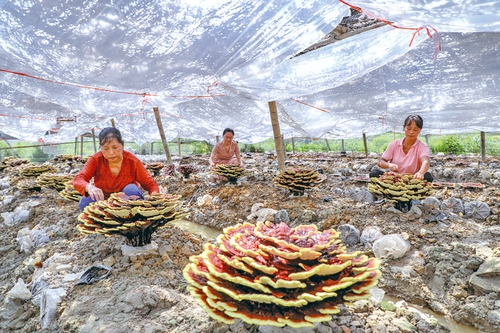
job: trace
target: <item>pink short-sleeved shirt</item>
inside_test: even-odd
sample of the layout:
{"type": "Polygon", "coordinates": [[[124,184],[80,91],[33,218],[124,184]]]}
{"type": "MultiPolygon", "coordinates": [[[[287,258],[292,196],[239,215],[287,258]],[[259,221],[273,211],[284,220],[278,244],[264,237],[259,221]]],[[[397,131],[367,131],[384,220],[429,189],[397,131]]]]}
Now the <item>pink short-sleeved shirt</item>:
{"type": "Polygon", "coordinates": [[[382,158],[390,162],[398,165],[399,169],[398,173],[404,174],[406,173],[415,174],[420,168],[422,164],[421,158],[425,156],[430,157],[430,150],[428,146],[418,139],[416,141],[411,147],[406,155],[403,150],[403,145],[404,137],[403,139],[392,141],[388,146],[384,153],[382,154],[382,158]]]}
{"type": "Polygon", "coordinates": [[[229,149],[224,148],[223,140],[215,145],[211,153],[211,157],[212,161],[215,165],[220,164],[238,164],[238,158],[240,154],[238,144],[234,141],[231,142],[229,149]]]}

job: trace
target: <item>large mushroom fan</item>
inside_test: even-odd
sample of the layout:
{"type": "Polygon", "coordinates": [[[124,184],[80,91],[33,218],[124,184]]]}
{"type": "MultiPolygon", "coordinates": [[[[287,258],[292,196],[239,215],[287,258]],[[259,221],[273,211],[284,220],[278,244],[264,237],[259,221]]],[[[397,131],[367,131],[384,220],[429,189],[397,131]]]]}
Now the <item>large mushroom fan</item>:
{"type": "Polygon", "coordinates": [[[239,178],[248,174],[248,172],[243,168],[237,165],[227,164],[228,165],[221,164],[217,164],[214,169],[211,170],[211,173],[219,175],[225,177],[229,180],[230,183],[236,183],[238,178],[239,178]]]}
{"type": "Polygon", "coordinates": [[[91,234],[95,233],[109,236],[115,234],[122,235],[126,237],[130,245],[135,246],[143,246],[151,243],[151,235],[155,232],[157,228],[163,227],[168,223],[185,217],[184,210],[180,208],[179,198],[182,196],[169,194],[159,194],[146,195],[143,200],[137,196],[128,196],[122,192],[114,193],[106,200],[94,202],[88,205],[78,217],[80,224],[76,225],[80,232],[86,234],[91,234]]]}
{"type": "Polygon", "coordinates": [[[412,200],[421,200],[434,193],[433,184],[425,180],[415,179],[413,175],[409,174],[401,174],[390,172],[386,172],[378,178],[374,177],[370,178],[371,182],[368,186],[368,190],[372,193],[384,196],[386,198],[391,202],[408,202],[412,200]]]}
{"type": "Polygon", "coordinates": [[[280,187],[285,188],[291,191],[293,195],[303,195],[306,189],[310,189],[316,186],[321,183],[326,179],[323,175],[318,172],[311,169],[303,168],[287,168],[279,173],[278,175],[273,178],[273,182],[276,186],[280,187]]]}
{"type": "Polygon", "coordinates": [[[331,315],[340,312],[337,306],[342,303],[348,305],[351,301],[369,298],[371,288],[376,286],[381,275],[379,268],[380,261],[357,252],[348,254],[339,238],[339,233],[334,230],[318,231],[315,225],[301,225],[292,229],[283,223],[275,224],[267,221],[254,224],[247,223],[225,228],[223,233],[217,239],[217,245],[209,243],[204,245],[204,250],[200,255],[190,256],[190,262],[183,270],[184,277],[190,285],[188,289],[194,298],[213,319],[230,324],[237,318],[251,324],[276,326],[313,327],[314,323],[331,320],[331,315]]]}

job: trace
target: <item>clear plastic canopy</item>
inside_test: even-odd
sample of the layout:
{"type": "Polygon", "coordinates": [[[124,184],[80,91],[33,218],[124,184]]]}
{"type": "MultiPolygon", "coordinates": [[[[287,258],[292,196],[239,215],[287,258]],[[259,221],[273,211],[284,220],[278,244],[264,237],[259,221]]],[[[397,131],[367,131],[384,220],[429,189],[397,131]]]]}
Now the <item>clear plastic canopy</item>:
{"type": "Polygon", "coordinates": [[[58,1],[0,1],[0,131],[25,141],[63,142],[110,125],[112,120],[123,133],[126,140],[142,143],[161,139],[152,108],[158,107],[167,139],[188,138],[213,142],[226,126],[233,128],[240,143],[252,143],[273,137],[268,101],[277,101],[281,132],[285,137],[296,136],[347,138],[402,130],[402,123],[407,114],[418,113],[424,117],[424,133],[454,133],[478,130],[497,131],[497,122],[500,118],[500,1],[467,1],[361,0],[352,2],[319,0],[273,1],[207,0],[169,1],[90,0],[58,1]],[[367,31],[297,56],[302,51],[320,40],[350,14],[350,6],[361,8],[366,16],[386,22],[386,26],[367,31]]]}

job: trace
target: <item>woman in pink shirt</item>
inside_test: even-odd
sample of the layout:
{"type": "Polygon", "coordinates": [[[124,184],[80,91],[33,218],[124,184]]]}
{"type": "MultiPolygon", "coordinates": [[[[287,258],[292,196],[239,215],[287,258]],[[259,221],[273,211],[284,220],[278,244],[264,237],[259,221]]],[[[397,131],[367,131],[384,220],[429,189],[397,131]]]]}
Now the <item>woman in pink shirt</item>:
{"type": "Polygon", "coordinates": [[[124,150],[124,143],[120,131],[113,127],[106,127],[99,134],[100,151],[89,157],[84,167],[77,175],[73,181],[73,187],[83,195],[79,203],[79,207],[82,211],[89,203],[107,199],[112,193],[123,192],[129,196],[134,195],[143,198],[143,193],[139,185],[151,194],[159,193],[159,187],[157,183],[149,173],[142,162],[133,154],[124,150]]]}
{"type": "MultiPolygon", "coordinates": [[[[234,132],[231,128],[226,128],[223,132],[223,140],[215,145],[213,149],[209,158],[210,170],[214,169],[218,164],[230,164],[237,165],[243,167],[239,148],[237,142],[233,141],[234,136],[234,132]]],[[[212,175],[210,181],[221,180],[222,176],[212,175]]]]}
{"type": "Polygon", "coordinates": [[[405,119],[404,126],[405,138],[391,142],[381,157],[378,163],[378,167],[374,167],[370,173],[369,177],[378,177],[388,170],[400,174],[412,174],[417,179],[424,179],[432,183],[433,178],[430,172],[428,172],[430,165],[430,151],[428,146],[417,138],[420,133],[423,126],[423,119],[418,115],[410,115],[405,119]]]}

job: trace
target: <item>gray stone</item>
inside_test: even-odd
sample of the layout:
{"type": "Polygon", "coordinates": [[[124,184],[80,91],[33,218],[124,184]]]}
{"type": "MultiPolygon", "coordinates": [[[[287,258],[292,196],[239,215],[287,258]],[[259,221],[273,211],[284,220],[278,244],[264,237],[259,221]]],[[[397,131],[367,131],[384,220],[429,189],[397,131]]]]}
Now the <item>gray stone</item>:
{"type": "Polygon", "coordinates": [[[488,322],[493,325],[497,326],[500,325],[500,310],[491,310],[493,311],[488,311],[487,318],[488,316],[488,322]]]}
{"type": "Polygon", "coordinates": [[[387,333],[387,327],[384,323],[380,322],[377,322],[371,325],[372,333],[387,333]]]}
{"type": "Polygon", "coordinates": [[[290,219],[287,210],[279,210],[275,215],[274,220],[275,218],[275,223],[281,223],[279,222],[289,223],[290,221],[290,219]]]}
{"type": "Polygon", "coordinates": [[[333,329],[330,327],[323,324],[319,324],[316,328],[316,332],[319,333],[334,333],[333,329]]]}
{"type": "Polygon", "coordinates": [[[343,224],[343,225],[338,226],[337,231],[341,233],[340,238],[344,244],[351,246],[359,243],[360,239],[360,232],[357,228],[352,225],[348,224],[343,224]]]}
{"type": "Polygon", "coordinates": [[[393,324],[399,328],[400,328],[402,332],[415,332],[416,328],[415,326],[408,321],[405,317],[400,317],[402,318],[396,318],[393,320],[393,324]]]}
{"type": "Polygon", "coordinates": [[[469,280],[470,284],[474,287],[475,291],[481,294],[484,294],[492,292],[500,292],[500,257],[493,257],[489,259],[484,261],[477,271],[477,272],[472,275],[469,280]]]}

